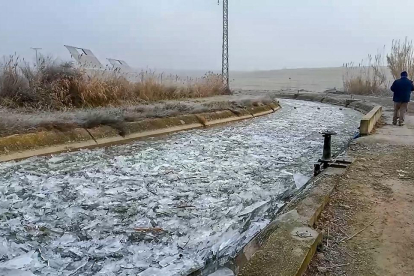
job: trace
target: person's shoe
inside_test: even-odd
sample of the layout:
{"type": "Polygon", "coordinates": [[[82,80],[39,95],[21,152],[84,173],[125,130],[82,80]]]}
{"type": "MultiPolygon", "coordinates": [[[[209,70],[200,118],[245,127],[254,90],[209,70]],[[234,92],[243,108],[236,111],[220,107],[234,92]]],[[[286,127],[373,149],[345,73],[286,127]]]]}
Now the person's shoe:
{"type": "Polygon", "coordinates": [[[394,122],[391,124],[396,125],[397,125],[397,122],[394,122]]]}
{"type": "Polygon", "coordinates": [[[404,126],[404,123],[403,122],[399,122],[399,126],[404,126]]]}

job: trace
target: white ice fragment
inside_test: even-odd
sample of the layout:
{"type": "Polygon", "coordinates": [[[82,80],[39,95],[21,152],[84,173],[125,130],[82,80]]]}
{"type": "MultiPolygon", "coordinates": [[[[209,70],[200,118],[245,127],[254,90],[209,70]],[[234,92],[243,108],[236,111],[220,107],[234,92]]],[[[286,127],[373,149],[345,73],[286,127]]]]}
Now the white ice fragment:
{"type": "Polygon", "coordinates": [[[9,251],[9,247],[7,242],[6,239],[2,238],[0,238],[0,256],[3,255],[7,254],[9,251]]]}
{"type": "Polygon", "coordinates": [[[296,186],[297,189],[299,189],[303,187],[310,179],[310,177],[308,177],[299,173],[295,173],[293,176],[296,186]]]}
{"type": "Polygon", "coordinates": [[[67,216],[72,219],[73,218],[77,216],[80,211],[82,211],[82,209],[78,207],[69,207],[71,208],[66,208],[65,211],[64,211],[67,216]]]}
{"type": "Polygon", "coordinates": [[[129,263],[119,266],[123,269],[133,269],[136,267],[132,264],[127,264],[129,263]]]}
{"type": "Polygon", "coordinates": [[[105,275],[103,276],[115,275],[114,271],[115,272],[119,271],[120,266],[115,262],[109,262],[108,264],[107,262],[97,274],[98,275],[105,275]]]}
{"type": "Polygon", "coordinates": [[[180,257],[178,256],[169,256],[171,257],[167,257],[159,262],[159,264],[161,267],[165,267],[172,263],[180,257]]]}
{"type": "Polygon", "coordinates": [[[49,163],[55,164],[60,163],[66,159],[63,155],[62,157],[53,157],[48,160],[49,163]]]}
{"type": "Polygon", "coordinates": [[[71,252],[76,255],[80,257],[83,257],[83,253],[79,248],[75,247],[71,247],[70,249],[69,247],[69,252],[71,252]]]}
{"type": "Polygon", "coordinates": [[[31,263],[33,259],[32,257],[35,252],[36,251],[30,251],[27,253],[23,254],[8,261],[1,263],[0,264],[0,268],[16,269],[20,269],[25,267],[31,263]]]}
{"type": "Polygon", "coordinates": [[[253,212],[257,209],[258,209],[269,202],[270,201],[261,201],[256,203],[255,203],[247,207],[241,212],[240,211],[239,216],[243,216],[249,214],[253,212]]]}
{"type": "Polygon", "coordinates": [[[136,221],[134,225],[137,227],[135,228],[151,228],[153,227],[151,223],[151,220],[147,218],[141,218],[136,221]]]}
{"type": "Polygon", "coordinates": [[[36,275],[30,272],[31,271],[26,271],[18,269],[12,269],[4,268],[0,268],[0,276],[34,276],[36,275]]]}
{"type": "Polygon", "coordinates": [[[163,273],[162,270],[157,268],[152,267],[150,268],[149,268],[137,275],[140,276],[166,276],[161,273],[163,273]]]}
{"type": "Polygon", "coordinates": [[[105,190],[105,194],[110,195],[115,195],[121,192],[122,192],[122,188],[116,187],[114,188],[105,190]]]}
{"type": "Polygon", "coordinates": [[[81,187],[79,192],[83,195],[87,197],[89,197],[93,198],[99,196],[100,192],[100,190],[91,188],[83,188],[81,187]]]}
{"type": "Polygon", "coordinates": [[[114,240],[112,243],[107,246],[106,245],[103,249],[102,247],[102,251],[107,252],[113,253],[119,251],[122,247],[122,245],[119,240],[114,240]]]}
{"type": "Polygon", "coordinates": [[[162,274],[160,275],[167,276],[176,276],[183,275],[183,274],[179,272],[184,268],[184,264],[182,263],[178,263],[180,264],[172,264],[168,266],[163,268],[162,270],[162,274]]]}
{"type": "Polygon", "coordinates": [[[209,276],[235,276],[234,272],[231,269],[227,268],[222,268],[213,273],[208,275],[209,276]]]}
{"type": "Polygon", "coordinates": [[[68,234],[65,234],[60,237],[60,238],[56,240],[56,244],[57,243],[61,245],[66,245],[72,243],[76,241],[76,237],[75,237],[72,235],[68,234]]]}

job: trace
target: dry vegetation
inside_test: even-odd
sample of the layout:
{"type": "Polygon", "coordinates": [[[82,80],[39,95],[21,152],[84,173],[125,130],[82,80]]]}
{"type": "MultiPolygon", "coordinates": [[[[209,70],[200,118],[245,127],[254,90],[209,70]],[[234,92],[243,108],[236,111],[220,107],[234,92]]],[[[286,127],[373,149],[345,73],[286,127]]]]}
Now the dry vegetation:
{"type": "Polygon", "coordinates": [[[350,63],[344,64],[345,72],[343,79],[344,90],[350,94],[369,95],[389,95],[389,89],[392,79],[396,79],[399,78],[402,71],[406,71],[409,73],[409,77],[414,77],[414,50],[412,42],[407,39],[403,41],[399,40],[394,40],[389,54],[386,55],[386,67],[384,64],[384,55],[380,53],[374,56],[369,55],[367,60],[363,61],[357,65],[350,63]]]}
{"type": "Polygon", "coordinates": [[[71,63],[64,63],[55,61],[50,58],[40,58],[37,66],[33,66],[15,56],[11,56],[5,60],[0,68],[0,105],[11,108],[23,107],[44,110],[64,110],[70,108],[84,108],[110,106],[117,106],[163,100],[206,97],[226,94],[219,74],[207,73],[202,79],[182,81],[177,77],[176,81],[164,82],[152,72],[141,72],[138,81],[130,81],[126,75],[114,70],[107,70],[91,73],[76,67],[71,63]]]}
{"type": "Polygon", "coordinates": [[[373,57],[370,54],[368,57],[367,62],[363,61],[357,66],[352,63],[348,63],[344,65],[346,71],[343,82],[345,91],[352,94],[368,95],[379,94],[383,94],[386,90],[388,84],[385,69],[382,63],[382,55],[379,53],[373,57]]]}
{"type": "Polygon", "coordinates": [[[387,57],[388,68],[389,68],[394,79],[399,79],[401,71],[407,71],[410,78],[414,77],[414,52],[413,43],[406,38],[402,43],[400,40],[393,40],[392,45],[391,53],[387,57]]]}

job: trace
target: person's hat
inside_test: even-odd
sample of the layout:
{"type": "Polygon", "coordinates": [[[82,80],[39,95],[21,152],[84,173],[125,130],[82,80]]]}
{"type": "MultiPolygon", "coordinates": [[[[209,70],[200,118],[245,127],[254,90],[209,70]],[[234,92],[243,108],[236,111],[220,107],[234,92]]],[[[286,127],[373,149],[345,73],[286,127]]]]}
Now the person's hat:
{"type": "Polygon", "coordinates": [[[404,70],[401,74],[401,77],[408,77],[408,73],[405,71],[404,70]]]}

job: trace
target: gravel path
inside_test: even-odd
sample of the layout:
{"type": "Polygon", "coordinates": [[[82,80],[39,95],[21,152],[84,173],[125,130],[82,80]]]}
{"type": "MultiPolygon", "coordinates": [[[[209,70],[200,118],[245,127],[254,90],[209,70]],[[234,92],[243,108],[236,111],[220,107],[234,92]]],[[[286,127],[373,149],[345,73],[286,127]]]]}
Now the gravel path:
{"type": "Polygon", "coordinates": [[[120,146],[45,157],[39,157],[13,163],[0,163],[0,276],[27,271],[27,275],[157,275],[185,275],[215,258],[234,254],[273,219],[273,214],[283,203],[280,198],[285,192],[294,190],[311,176],[313,164],[321,154],[322,143],[321,130],[333,129],[339,133],[334,139],[334,149],[339,149],[355,134],[361,114],[352,110],[316,103],[283,100],[283,109],[271,115],[228,125],[202,130],[195,130],[120,146]]]}

